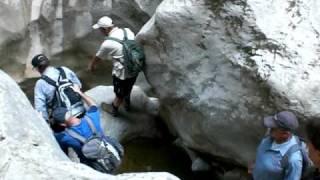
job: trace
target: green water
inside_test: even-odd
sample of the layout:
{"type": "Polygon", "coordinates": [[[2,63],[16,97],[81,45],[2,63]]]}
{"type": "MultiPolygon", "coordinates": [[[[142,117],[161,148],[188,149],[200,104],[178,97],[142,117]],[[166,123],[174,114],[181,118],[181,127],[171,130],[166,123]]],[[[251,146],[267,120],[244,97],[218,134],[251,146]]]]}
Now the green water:
{"type": "Polygon", "coordinates": [[[183,150],[175,146],[170,143],[163,140],[155,139],[150,140],[148,139],[139,139],[124,145],[125,149],[125,156],[122,164],[120,168],[118,173],[137,172],[169,172],[173,174],[183,180],[205,180],[216,179],[214,175],[209,173],[202,174],[198,174],[192,173],[191,168],[191,163],[190,159],[183,150]]]}

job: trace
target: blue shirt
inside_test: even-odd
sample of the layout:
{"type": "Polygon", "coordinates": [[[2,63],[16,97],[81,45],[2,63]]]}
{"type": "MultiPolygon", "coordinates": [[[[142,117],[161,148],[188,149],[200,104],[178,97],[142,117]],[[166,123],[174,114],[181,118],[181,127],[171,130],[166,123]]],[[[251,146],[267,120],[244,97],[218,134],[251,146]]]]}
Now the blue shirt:
{"type": "MultiPolygon", "coordinates": [[[[73,148],[78,155],[80,159],[81,163],[85,159],[81,151],[82,145],[82,143],[78,140],[69,135],[66,131],[65,131],[59,133],[55,133],[56,140],[57,140],[61,148],[66,152],[66,149],[69,147],[73,148]]],[[[88,116],[92,121],[98,132],[98,133],[103,134],[103,133],[102,129],[100,125],[100,114],[98,108],[95,106],[91,106],[87,112],[86,112],[85,116],[88,116]]],[[[91,137],[93,133],[92,132],[89,125],[85,119],[86,118],[82,118],[80,124],[73,126],[69,127],[69,129],[71,129],[75,131],[86,138],[87,138],[91,137]]]]}
{"type": "MultiPolygon", "coordinates": [[[[43,117],[45,120],[49,120],[47,107],[51,104],[55,94],[55,87],[49,84],[44,80],[43,79],[39,79],[36,83],[34,90],[34,101],[35,109],[39,112],[41,112],[43,117]]],[[[50,66],[44,71],[43,75],[45,75],[52,79],[52,80],[57,81],[60,74],[58,70],[55,68],[50,66]]],[[[81,83],[80,81],[74,72],[69,69],[65,67],[62,67],[65,72],[67,78],[72,82],[77,85],[81,87],[81,83]]]]}
{"type": "Polygon", "coordinates": [[[288,141],[281,144],[278,144],[272,141],[270,137],[264,138],[260,144],[257,151],[256,161],[253,173],[254,180],[300,180],[301,175],[302,171],[302,155],[300,151],[294,152],[289,158],[288,167],[284,170],[281,166],[281,162],[282,158],[291,146],[297,144],[296,138],[293,135],[288,141]]]}

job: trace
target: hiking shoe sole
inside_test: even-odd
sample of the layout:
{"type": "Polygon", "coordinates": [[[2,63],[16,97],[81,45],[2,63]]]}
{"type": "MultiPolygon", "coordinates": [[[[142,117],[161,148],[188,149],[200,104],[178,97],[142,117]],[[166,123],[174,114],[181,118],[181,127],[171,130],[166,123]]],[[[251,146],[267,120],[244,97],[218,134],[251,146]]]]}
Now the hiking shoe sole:
{"type": "Polygon", "coordinates": [[[114,109],[112,105],[113,104],[102,103],[101,105],[101,109],[106,112],[107,112],[113,116],[116,117],[118,114],[117,110],[114,109]]]}

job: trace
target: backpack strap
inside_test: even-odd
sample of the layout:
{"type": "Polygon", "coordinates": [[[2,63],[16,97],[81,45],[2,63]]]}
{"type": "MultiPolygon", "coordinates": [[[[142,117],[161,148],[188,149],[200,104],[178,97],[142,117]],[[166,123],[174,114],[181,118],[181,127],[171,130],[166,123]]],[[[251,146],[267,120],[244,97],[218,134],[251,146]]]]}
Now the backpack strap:
{"type": "Polygon", "coordinates": [[[88,124],[93,134],[93,135],[97,135],[98,134],[95,125],[94,127],[94,123],[93,123],[91,118],[89,116],[85,115],[84,118],[88,124]]]}
{"type": "Polygon", "coordinates": [[[286,169],[288,167],[289,161],[290,156],[294,153],[301,150],[301,148],[299,144],[294,144],[296,145],[292,145],[284,155],[281,161],[280,160],[281,166],[282,168],[286,169]]]}
{"type": "Polygon", "coordinates": [[[60,74],[63,79],[66,79],[66,75],[65,72],[62,67],[57,67],[56,69],[58,70],[60,74]]]}
{"type": "Polygon", "coordinates": [[[113,37],[107,37],[104,39],[109,40],[115,41],[121,44],[123,44],[123,41],[117,38],[113,37]]]}
{"type": "MultiPolygon", "coordinates": [[[[87,141],[87,137],[86,139],[85,137],[81,135],[77,132],[75,130],[71,129],[67,128],[69,129],[66,129],[66,131],[69,135],[83,143],[84,143],[87,141]]],[[[94,136],[95,135],[97,134],[97,131],[90,117],[86,116],[84,116],[84,118],[88,124],[94,136]]]]}
{"type": "Polygon", "coordinates": [[[122,29],[122,30],[124,34],[124,40],[128,40],[128,38],[126,30],[123,28],[122,29]]]}
{"type": "Polygon", "coordinates": [[[113,37],[109,37],[109,36],[104,39],[108,40],[112,40],[117,42],[121,44],[123,44],[123,42],[124,40],[128,40],[127,32],[123,27],[122,30],[124,34],[124,39],[123,40],[122,40],[118,38],[113,37]]]}
{"type": "Polygon", "coordinates": [[[56,82],[57,81],[52,80],[52,79],[45,75],[42,75],[41,78],[42,79],[48,83],[49,84],[57,88],[58,86],[56,82]]]}
{"type": "Polygon", "coordinates": [[[82,143],[84,144],[85,143],[87,139],[79,134],[79,133],[72,129],[67,128],[66,131],[70,136],[78,140],[82,143]]]}
{"type": "Polygon", "coordinates": [[[296,138],[297,144],[291,146],[284,155],[281,161],[280,162],[281,166],[284,170],[283,173],[285,173],[285,171],[288,167],[289,163],[289,159],[293,153],[298,152],[296,151],[300,151],[301,152],[302,160],[303,161],[304,161],[304,157],[302,147],[302,143],[300,139],[299,138],[299,137],[294,136],[295,140],[296,138]]]}

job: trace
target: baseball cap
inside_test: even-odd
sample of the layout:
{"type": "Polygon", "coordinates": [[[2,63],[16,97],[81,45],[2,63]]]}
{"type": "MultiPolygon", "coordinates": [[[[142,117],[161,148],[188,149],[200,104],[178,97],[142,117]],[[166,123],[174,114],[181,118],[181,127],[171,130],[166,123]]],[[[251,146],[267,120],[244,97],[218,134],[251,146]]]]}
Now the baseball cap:
{"type": "Polygon", "coordinates": [[[71,117],[72,115],[70,111],[68,111],[68,109],[63,107],[59,107],[55,109],[52,114],[54,121],[58,123],[63,123],[71,117]]]}
{"type": "Polygon", "coordinates": [[[264,118],[264,126],[268,128],[280,128],[292,131],[292,130],[296,130],[299,126],[299,125],[298,121],[296,117],[292,112],[287,111],[283,111],[278,113],[273,116],[269,116],[264,118]]]}
{"type": "Polygon", "coordinates": [[[112,27],[114,26],[112,22],[112,19],[111,18],[107,16],[104,16],[100,18],[97,23],[92,26],[94,28],[92,29],[105,28],[112,27]]]}
{"type": "Polygon", "coordinates": [[[39,54],[35,56],[34,56],[31,62],[32,66],[35,68],[41,66],[39,65],[43,65],[45,64],[49,61],[47,57],[43,54],[39,54]]]}

